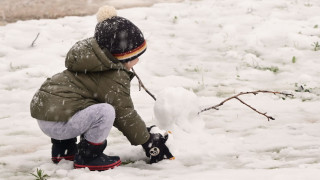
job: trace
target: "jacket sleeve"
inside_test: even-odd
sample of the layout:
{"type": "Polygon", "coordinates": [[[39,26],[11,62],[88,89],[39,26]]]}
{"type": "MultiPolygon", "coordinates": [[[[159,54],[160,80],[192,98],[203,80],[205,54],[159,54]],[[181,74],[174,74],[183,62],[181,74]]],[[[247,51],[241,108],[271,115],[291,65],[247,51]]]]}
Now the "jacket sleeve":
{"type": "Polygon", "coordinates": [[[112,105],[115,109],[116,114],[116,118],[114,124],[115,127],[119,130],[125,135],[132,145],[139,145],[144,143],[148,140],[150,135],[147,130],[146,126],[144,122],[134,108],[134,106],[130,94],[130,77],[121,75],[121,78],[112,76],[108,78],[101,78],[99,84],[99,88],[98,93],[100,97],[99,99],[103,99],[103,101],[108,103],[112,105]]]}

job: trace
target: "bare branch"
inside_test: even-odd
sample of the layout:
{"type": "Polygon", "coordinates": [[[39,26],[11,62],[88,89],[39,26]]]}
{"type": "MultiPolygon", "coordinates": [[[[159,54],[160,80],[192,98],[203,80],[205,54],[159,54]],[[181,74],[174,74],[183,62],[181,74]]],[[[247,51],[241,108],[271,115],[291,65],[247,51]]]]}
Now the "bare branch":
{"type": "Polygon", "coordinates": [[[134,69],[132,68],[131,67],[132,70],[135,74],[138,80],[139,84],[139,91],[141,91],[141,86],[156,102],[156,99],[154,95],[146,88],[139,77],[136,73],[134,69]]]}
{"type": "Polygon", "coordinates": [[[39,32],[36,37],[33,41],[30,47],[34,47],[34,45],[40,34],[39,32]]]}
{"type": "Polygon", "coordinates": [[[232,99],[236,99],[254,111],[264,116],[268,119],[268,121],[272,120],[276,120],[272,117],[267,115],[267,113],[263,113],[257,110],[251,106],[240,99],[239,96],[248,94],[252,94],[257,95],[259,93],[267,93],[284,95],[284,96],[289,97],[287,96],[293,97],[293,95],[288,93],[278,92],[262,90],[257,90],[259,91],[246,92],[242,92],[236,95],[230,97],[224,100],[218,104],[202,110],[197,114],[199,114],[205,111],[211,110],[212,109],[219,110],[218,107],[222,106],[224,103],[232,99]]]}

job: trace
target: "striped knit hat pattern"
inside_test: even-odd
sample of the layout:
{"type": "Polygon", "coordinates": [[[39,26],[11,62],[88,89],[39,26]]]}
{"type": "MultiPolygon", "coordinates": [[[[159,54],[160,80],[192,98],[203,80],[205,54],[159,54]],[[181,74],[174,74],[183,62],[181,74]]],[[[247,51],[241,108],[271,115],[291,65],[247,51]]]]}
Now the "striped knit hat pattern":
{"type": "Polygon", "coordinates": [[[147,48],[145,39],[140,29],[136,26],[130,21],[122,17],[117,16],[115,8],[111,6],[102,6],[98,11],[96,15],[98,22],[96,26],[94,36],[99,45],[101,49],[105,49],[109,51],[113,56],[123,63],[128,62],[135,59],[145,52],[146,48],[147,48]]]}

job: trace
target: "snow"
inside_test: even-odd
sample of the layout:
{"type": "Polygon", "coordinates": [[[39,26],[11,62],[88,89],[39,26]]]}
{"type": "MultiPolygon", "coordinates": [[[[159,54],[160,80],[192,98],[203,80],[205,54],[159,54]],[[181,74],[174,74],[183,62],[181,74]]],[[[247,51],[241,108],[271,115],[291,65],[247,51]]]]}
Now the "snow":
{"type": "Polygon", "coordinates": [[[145,85],[157,98],[157,103],[143,91],[138,91],[138,83],[135,78],[132,82],[132,96],[137,110],[148,126],[155,124],[164,129],[172,131],[170,146],[176,159],[163,161],[152,165],[146,164],[146,158],[141,146],[132,146],[120,132],[113,128],[108,139],[108,146],[105,152],[110,155],[119,155],[123,161],[137,161],[109,171],[101,172],[91,172],[87,169],[74,170],[70,161],[63,161],[56,165],[51,163],[50,156],[51,146],[49,138],[41,132],[36,121],[30,117],[29,104],[33,95],[45,79],[65,69],[64,60],[67,52],[75,42],[93,35],[96,22],[95,16],[79,17],[68,17],[55,20],[38,20],[22,21],[0,27],[0,179],[35,179],[30,174],[40,168],[53,179],[178,179],[229,179],[317,180],[320,176],[320,117],[319,113],[320,97],[320,64],[319,57],[320,49],[314,47],[314,43],[320,42],[320,2],[316,0],[242,0],[207,0],[186,1],[180,3],[158,4],[151,7],[123,9],[118,14],[131,20],[142,30],[147,40],[148,48],[135,69],[145,85]],[[271,94],[245,95],[240,98],[257,109],[274,117],[276,121],[270,121],[235,100],[228,101],[218,110],[210,110],[197,115],[197,111],[217,104],[229,97],[243,91],[252,91],[260,89],[292,93],[294,97],[283,100],[281,96],[271,94]],[[39,32],[40,34],[32,48],[31,44],[39,32]]]}
{"type": "Polygon", "coordinates": [[[181,87],[175,88],[171,87],[165,89],[159,93],[159,97],[156,101],[154,107],[155,122],[159,127],[159,128],[173,131],[177,128],[182,129],[189,132],[197,130],[203,130],[203,124],[198,117],[198,113],[200,110],[199,106],[197,102],[198,100],[196,95],[192,92],[185,89],[181,87]]]}

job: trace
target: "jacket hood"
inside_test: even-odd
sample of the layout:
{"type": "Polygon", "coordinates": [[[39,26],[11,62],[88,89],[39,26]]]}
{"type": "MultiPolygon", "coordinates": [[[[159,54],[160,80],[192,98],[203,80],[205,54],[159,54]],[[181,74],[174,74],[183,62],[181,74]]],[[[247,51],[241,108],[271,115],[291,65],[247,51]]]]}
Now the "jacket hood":
{"type": "Polygon", "coordinates": [[[111,54],[108,50],[102,50],[99,46],[95,39],[95,38],[92,37],[78,42],[71,48],[67,54],[65,62],[65,67],[69,70],[75,72],[97,72],[106,71],[112,69],[122,69],[126,70],[122,63],[121,63],[113,56],[111,54]]]}

